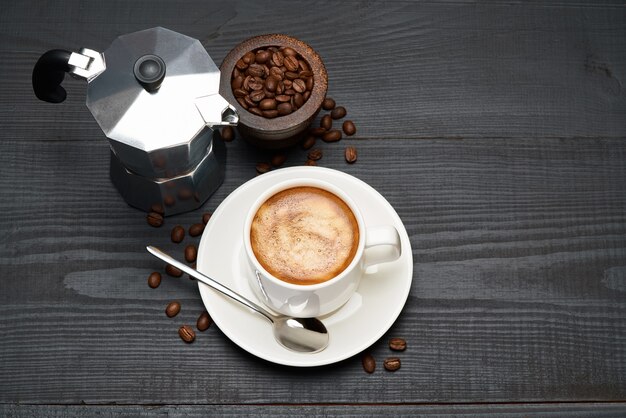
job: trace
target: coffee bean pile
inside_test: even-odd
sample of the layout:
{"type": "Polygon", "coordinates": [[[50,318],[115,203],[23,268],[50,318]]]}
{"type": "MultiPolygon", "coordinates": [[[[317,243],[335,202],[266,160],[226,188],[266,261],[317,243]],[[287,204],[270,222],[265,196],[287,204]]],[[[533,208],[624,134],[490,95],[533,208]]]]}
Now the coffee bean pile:
{"type": "Polygon", "coordinates": [[[239,104],[250,113],[267,118],[274,118],[289,115],[303,106],[309,98],[314,84],[313,73],[309,64],[297,51],[289,47],[282,47],[273,46],[265,48],[261,48],[248,52],[236,62],[231,77],[231,86],[235,97],[239,104]]]}
{"type": "MultiPolygon", "coordinates": [[[[191,237],[197,237],[201,235],[212,214],[208,212],[203,213],[201,222],[194,223],[187,230],[181,225],[175,225],[170,232],[170,237],[172,242],[178,244],[183,242],[187,234],[191,237]]],[[[148,224],[154,227],[161,227],[164,223],[164,212],[156,205],[151,208],[152,211],[147,215],[147,220],[148,224]],[[155,218],[161,221],[155,223],[155,218]]],[[[197,248],[196,244],[187,244],[184,248],[183,253],[184,259],[191,264],[193,268],[196,268],[197,248]]],[[[186,343],[191,343],[195,341],[196,335],[192,327],[188,325],[182,325],[178,330],[179,337],[186,343]]],[[[197,319],[196,328],[202,332],[208,329],[213,321],[205,309],[197,319]]],[[[178,315],[181,311],[182,307],[180,301],[172,301],[165,307],[165,313],[167,317],[172,318],[178,315]]],[[[154,271],[148,277],[148,283],[149,287],[155,289],[160,286],[162,279],[162,273],[154,271]]],[[[165,273],[169,276],[177,278],[182,276],[183,272],[179,269],[169,264],[165,264],[165,273]]]]}
{"type": "MultiPolygon", "coordinates": [[[[361,356],[362,365],[365,372],[369,374],[374,373],[376,366],[376,362],[371,353],[367,352],[361,356]]],[[[401,365],[401,359],[395,356],[386,358],[383,362],[383,366],[387,371],[394,372],[400,369],[401,365]]],[[[391,350],[397,352],[401,352],[406,350],[407,346],[406,340],[395,337],[389,340],[388,345],[391,350]]]]}

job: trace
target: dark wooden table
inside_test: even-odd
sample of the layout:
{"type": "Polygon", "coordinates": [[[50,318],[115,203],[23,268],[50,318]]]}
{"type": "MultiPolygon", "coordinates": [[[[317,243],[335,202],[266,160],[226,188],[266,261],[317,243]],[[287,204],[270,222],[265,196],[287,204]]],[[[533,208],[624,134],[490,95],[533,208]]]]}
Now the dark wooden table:
{"type": "MultiPolygon", "coordinates": [[[[563,1],[558,3],[357,1],[329,2],[88,1],[68,0],[49,2],[26,0],[1,5],[0,23],[0,416],[57,416],[170,414],[183,416],[226,415],[407,415],[429,414],[579,416],[626,416],[626,53],[626,8],[623,1],[563,1]],[[363,372],[359,356],[325,367],[302,369],[277,366],[244,352],[213,326],[188,346],[177,337],[178,325],[194,322],[203,307],[196,285],[187,279],[166,279],[156,291],[146,285],[148,273],[163,266],[143,250],[148,242],[180,254],[182,247],[170,242],[169,229],[177,223],[190,226],[204,211],[211,211],[238,186],[255,176],[255,163],[271,158],[238,139],[228,145],[226,180],[202,209],[167,219],[162,229],[148,227],[144,214],[126,205],[108,179],[109,144],[85,106],[85,83],[67,79],[68,101],[57,106],[37,101],[31,91],[31,70],[40,53],[53,48],[104,50],[117,35],[160,25],[199,39],[217,63],[239,42],[258,33],[283,32],[309,42],[325,60],[330,79],[329,95],[345,106],[358,127],[358,135],[334,144],[321,144],[325,154],[319,165],[346,171],[375,187],[395,206],[411,238],[414,261],[412,288],[405,309],[387,334],[368,349],[379,362],[373,375],[363,372]],[[394,374],[381,369],[382,360],[390,355],[386,340],[395,336],[405,337],[410,347],[401,355],[402,368],[394,374]],[[184,310],[173,320],[164,315],[164,306],[173,299],[181,300],[184,310]],[[343,148],[356,145],[360,159],[352,166],[343,161],[343,148]]],[[[289,151],[286,166],[302,165],[306,153],[298,148],[289,151]]]]}

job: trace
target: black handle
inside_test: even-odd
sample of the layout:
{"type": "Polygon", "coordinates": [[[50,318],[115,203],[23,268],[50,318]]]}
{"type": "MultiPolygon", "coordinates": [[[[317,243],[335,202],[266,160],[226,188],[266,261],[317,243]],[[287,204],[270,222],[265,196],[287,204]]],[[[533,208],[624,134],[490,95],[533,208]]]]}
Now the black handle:
{"type": "Polygon", "coordinates": [[[71,53],[70,51],[57,49],[48,51],[41,56],[33,68],[32,78],[32,82],[34,93],[40,100],[52,103],[62,103],[66,98],[66,90],[60,86],[64,78],[65,73],[70,71],[68,63],[71,53]]]}

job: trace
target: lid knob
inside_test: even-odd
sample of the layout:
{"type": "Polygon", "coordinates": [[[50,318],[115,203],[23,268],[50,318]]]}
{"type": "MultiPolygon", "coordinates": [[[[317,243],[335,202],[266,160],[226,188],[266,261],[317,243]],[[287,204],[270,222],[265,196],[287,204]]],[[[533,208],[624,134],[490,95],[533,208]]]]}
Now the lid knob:
{"type": "Polygon", "coordinates": [[[165,62],[158,55],[146,54],[139,58],[134,65],[134,75],[137,80],[143,87],[147,91],[151,93],[156,92],[159,88],[165,76],[166,70],[165,62]]]}

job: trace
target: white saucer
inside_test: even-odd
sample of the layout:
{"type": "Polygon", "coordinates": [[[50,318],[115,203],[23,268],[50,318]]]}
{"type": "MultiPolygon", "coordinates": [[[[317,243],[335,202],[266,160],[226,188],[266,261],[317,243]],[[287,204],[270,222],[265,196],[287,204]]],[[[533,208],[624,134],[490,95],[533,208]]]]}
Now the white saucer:
{"type": "Polygon", "coordinates": [[[402,254],[399,260],[377,266],[378,270],[363,277],[359,287],[349,302],[337,311],[321,318],[329,331],[330,341],[329,346],[321,352],[310,354],[293,352],[279,345],[273,337],[271,325],[265,318],[198,281],[201,297],[211,317],[222,332],[236,344],[253,355],[278,364],[301,367],[321,366],[341,361],[361,352],[379,339],[391,326],[399,315],[407,299],[410,290],[413,270],[412,251],[408,235],[400,218],[390,204],[374,189],[359,179],[339,171],[318,167],[291,167],[266,173],[247,182],[231,193],[214,212],[204,231],[199,247],[197,267],[200,271],[253,301],[258,301],[248,284],[247,275],[249,271],[243,252],[243,222],[249,208],[260,193],[268,187],[280,181],[297,177],[304,177],[324,180],[344,189],[360,209],[367,226],[390,224],[396,227],[401,237],[402,254]]]}

